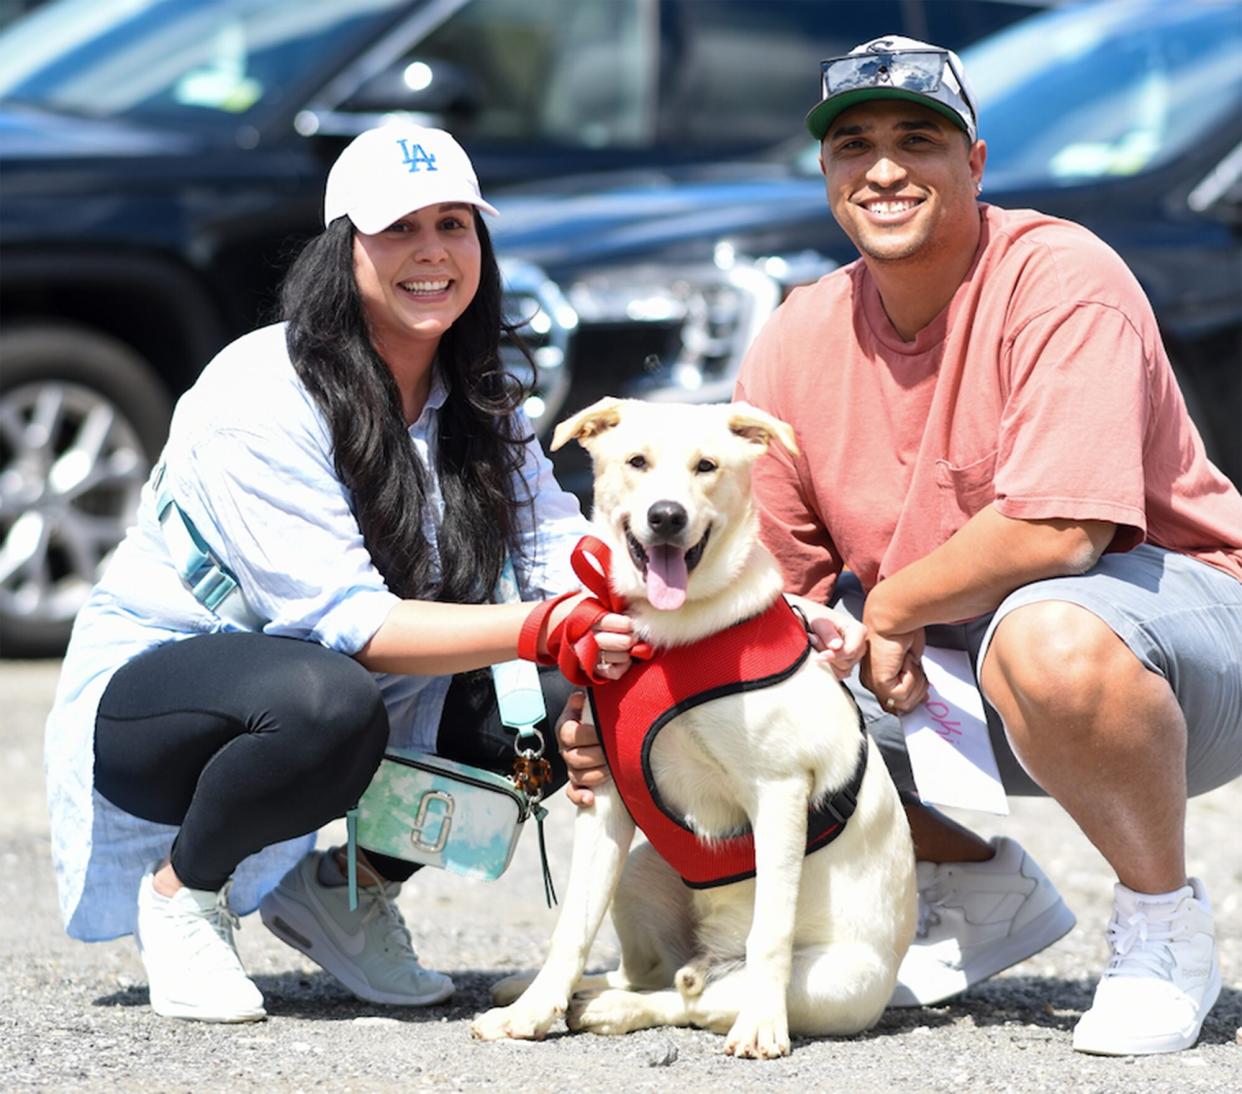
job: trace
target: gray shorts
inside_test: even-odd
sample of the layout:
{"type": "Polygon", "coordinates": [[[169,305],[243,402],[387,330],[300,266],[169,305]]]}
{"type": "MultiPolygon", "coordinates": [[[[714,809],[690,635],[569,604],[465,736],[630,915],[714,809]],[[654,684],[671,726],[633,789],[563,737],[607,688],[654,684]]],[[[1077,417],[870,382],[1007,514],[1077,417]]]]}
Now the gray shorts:
{"type": "MultiPolygon", "coordinates": [[[[1188,726],[1187,778],[1191,796],[1220,787],[1242,773],[1242,581],[1187,556],[1145,544],[1129,552],[1105,554],[1087,574],[1039,581],[1015,589],[992,614],[963,624],[927,627],[927,645],[970,652],[976,675],[995,628],[1007,613],[1030,603],[1052,600],[1075,603],[1105,621],[1147,669],[1168,679],[1188,726]]],[[[854,673],[848,684],[901,792],[917,798],[899,718],[884,711],[854,673]]],[[[1004,786],[1009,795],[1030,796],[1043,794],[1014,755],[998,713],[984,701],[990,736],[1004,786]]],[[[860,619],[865,595],[853,574],[844,574],[838,584],[837,605],[860,619]]]]}

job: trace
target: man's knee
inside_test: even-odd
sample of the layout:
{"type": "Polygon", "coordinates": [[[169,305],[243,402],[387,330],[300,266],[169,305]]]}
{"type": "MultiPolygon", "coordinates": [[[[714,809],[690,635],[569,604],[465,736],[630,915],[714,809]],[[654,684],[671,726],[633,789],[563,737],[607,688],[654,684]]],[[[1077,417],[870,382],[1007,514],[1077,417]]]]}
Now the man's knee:
{"type": "Polygon", "coordinates": [[[1119,693],[1131,692],[1138,677],[1150,675],[1135,655],[1105,622],[1086,608],[1066,601],[1042,601],[1018,607],[1004,617],[995,630],[979,677],[984,696],[1011,722],[1018,713],[1056,718],[1079,716],[1092,712],[1119,693]]]}

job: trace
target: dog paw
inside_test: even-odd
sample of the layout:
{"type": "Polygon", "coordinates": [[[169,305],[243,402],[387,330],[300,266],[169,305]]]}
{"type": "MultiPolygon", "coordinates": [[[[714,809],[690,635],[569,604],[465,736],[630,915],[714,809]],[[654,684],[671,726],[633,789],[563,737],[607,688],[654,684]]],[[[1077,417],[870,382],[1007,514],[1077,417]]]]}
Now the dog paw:
{"type": "Polygon", "coordinates": [[[607,1036],[622,1035],[648,1026],[650,1022],[643,996],[638,993],[613,989],[578,993],[571,999],[566,1016],[567,1027],[573,1031],[584,1031],[607,1036]]]}
{"type": "Polygon", "coordinates": [[[707,983],[708,965],[705,959],[695,959],[682,966],[676,973],[674,977],[674,984],[676,988],[684,998],[691,999],[701,995],[707,983]]]}
{"type": "Polygon", "coordinates": [[[552,1025],[564,1012],[564,1008],[516,1005],[494,1008],[475,1018],[469,1026],[472,1037],[482,1040],[501,1040],[506,1039],[529,1040],[543,1040],[552,1025]]]}
{"type": "Polygon", "coordinates": [[[726,1039],[725,1053],[736,1057],[756,1059],[773,1059],[789,1054],[791,1047],[786,1014],[760,1014],[748,1009],[741,1012],[735,1021],[726,1039]]]}
{"type": "Polygon", "coordinates": [[[491,998],[493,1003],[500,1007],[508,1006],[516,1001],[526,990],[534,980],[535,974],[527,972],[507,976],[491,986],[491,998]]]}

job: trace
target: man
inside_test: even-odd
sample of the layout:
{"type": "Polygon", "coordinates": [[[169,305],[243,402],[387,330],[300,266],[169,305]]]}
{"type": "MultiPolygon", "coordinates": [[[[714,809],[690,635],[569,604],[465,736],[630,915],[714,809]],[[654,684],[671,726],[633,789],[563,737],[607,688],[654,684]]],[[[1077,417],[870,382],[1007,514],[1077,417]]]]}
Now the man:
{"type": "Polygon", "coordinates": [[[1221,986],[1210,908],[1202,882],[1186,876],[1183,843],[1185,800],[1242,774],[1242,496],[1207,460],[1172,374],[1149,304],[1120,258],[1084,229],[1031,211],[1008,212],[978,203],[986,157],[973,97],[956,54],[908,39],[887,36],[823,64],[823,100],[808,113],[833,214],[862,259],[795,293],[762,330],[743,365],[735,394],[796,426],[802,455],[763,461],[754,476],[766,541],[783,565],[790,591],[855,606],[870,629],[858,695],[906,801],[919,859],[922,934],[903,963],[895,1005],[936,1002],[1046,947],[1073,926],[1074,918],[1038,867],[1010,840],[988,842],[917,803],[898,718],[927,695],[921,657],[925,643],[971,652],[1007,792],[1051,794],[1117,872],[1110,962],[1072,1040],[1077,1050],[1111,1055],[1175,1051],[1193,1044],[1221,986]]]}
{"type": "MultiPolygon", "coordinates": [[[[1084,228],[1028,211],[1008,212],[978,203],[986,157],[974,101],[956,54],[908,39],[887,36],[823,64],[823,98],[806,120],[819,142],[830,210],[860,251],[862,259],[793,294],[759,335],[743,365],[736,394],[796,426],[802,454],[760,461],[754,477],[766,542],[784,566],[789,591],[850,606],[870,625],[869,651],[853,688],[905,799],[918,854],[921,933],[902,965],[894,1005],[937,1003],[1041,950],[1072,928],[1075,918],[1034,862],[1011,840],[986,841],[918,803],[898,718],[927,695],[921,657],[925,644],[969,651],[986,704],[991,739],[1008,793],[1052,795],[1117,872],[1108,967],[1072,1041],[1079,1051],[1109,1054],[1168,1052],[1192,1046],[1221,988],[1211,911],[1202,881],[1186,877],[1183,841],[1185,800],[1242,774],[1242,496],[1207,460],[1168,364],[1150,306],[1121,259],[1084,228]]],[[[561,734],[579,802],[603,775],[592,729],[570,721],[561,734]]]]}

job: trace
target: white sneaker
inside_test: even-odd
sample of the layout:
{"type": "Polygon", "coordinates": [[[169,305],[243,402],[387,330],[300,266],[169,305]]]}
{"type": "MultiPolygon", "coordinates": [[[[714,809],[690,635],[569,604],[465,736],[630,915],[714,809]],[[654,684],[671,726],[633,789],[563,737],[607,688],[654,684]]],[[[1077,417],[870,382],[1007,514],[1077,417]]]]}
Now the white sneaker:
{"type": "Polygon", "coordinates": [[[266,1016],[261,993],[245,973],[234,945],[233,931],[239,922],[228,906],[229,882],[218,892],[181,888],[172,898],[159,894],[153,886],[153,865],[141,878],[135,936],[148,977],[152,1010],[163,1016],[214,1022],[240,1022],[260,1020],[266,1016]]]}
{"type": "Polygon", "coordinates": [[[1107,931],[1112,956],[1095,993],[1091,1008],[1083,1014],[1073,1032],[1073,1048],[1079,1052],[1109,1055],[1132,1055],[1174,1052],[1190,1047],[1197,1040],[1203,1023],[1221,991],[1221,977],[1216,952],[1212,913],[1202,882],[1191,877],[1189,884],[1161,901],[1116,884],[1115,909],[1107,931]]]}
{"type": "Polygon", "coordinates": [[[456,989],[449,976],[422,967],[412,947],[410,934],[394,901],[400,890],[400,883],[386,882],[379,886],[358,886],[358,910],[350,912],[347,886],[328,886],[319,881],[319,852],[309,852],[260,903],[262,921],[274,934],[321,966],[358,997],[371,1002],[404,1005],[426,1005],[442,1002],[456,989]]]}
{"type": "Polygon", "coordinates": [[[993,838],[994,857],[986,861],[939,864],[917,863],[919,914],[916,936],[899,969],[897,984],[889,1005],[899,1008],[937,1003],[1045,949],[1072,929],[1077,920],[1032,858],[1014,841],[1004,837],[993,838]]]}

